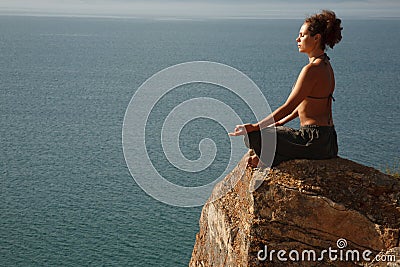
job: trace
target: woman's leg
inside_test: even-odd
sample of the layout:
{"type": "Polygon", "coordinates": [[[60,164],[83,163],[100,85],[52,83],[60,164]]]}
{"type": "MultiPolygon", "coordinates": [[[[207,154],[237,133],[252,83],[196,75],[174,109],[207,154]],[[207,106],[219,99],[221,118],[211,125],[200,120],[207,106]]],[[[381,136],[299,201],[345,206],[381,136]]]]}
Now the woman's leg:
{"type": "Polygon", "coordinates": [[[263,168],[271,166],[274,160],[274,152],[276,144],[275,139],[276,141],[276,132],[275,134],[276,128],[266,128],[260,131],[255,131],[250,133],[244,137],[244,142],[247,147],[253,150],[254,157],[249,158],[248,164],[249,166],[263,168]]]}
{"type": "Polygon", "coordinates": [[[249,159],[249,164],[256,166],[262,163],[265,166],[269,166],[273,167],[284,161],[295,158],[301,158],[301,154],[303,153],[306,142],[303,137],[300,131],[287,127],[280,126],[275,128],[266,128],[260,131],[252,132],[245,136],[244,141],[247,147],[253,150],[258,157],[257,159],[249,159]]]}

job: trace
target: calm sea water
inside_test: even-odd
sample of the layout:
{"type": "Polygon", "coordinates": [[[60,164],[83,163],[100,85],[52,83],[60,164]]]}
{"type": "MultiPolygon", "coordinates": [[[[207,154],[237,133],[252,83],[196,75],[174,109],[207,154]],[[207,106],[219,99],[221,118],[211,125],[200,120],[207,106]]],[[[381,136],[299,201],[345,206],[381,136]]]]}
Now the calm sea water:
{"type": "MultiPolygon", "coordinates": [[[[0,16],[0,116],[1,120],[0,137],[1,150],[0,157],[0,262],[5,266],[85,266],[89,265],[148,266],[187,266],[196,235],[201,208],[181,208],[165,205],[146,195],[133,180],[125,163],[121,142],[122,123],[125,111],[134,92],[147,78],[166,67],[183,62],[197,60],[209,60],[232,66],[247,74],[261,89],[274,109],[285,100],[301,68],[307,61],[306,56],[297,53],[295,38],[302,21],[294,20],[227,20],[185,21],[28,17],[0,16]]],[[[390,20],[353,21],[344,21],[343,41],[329,54],[336,73],[337,84],[334,105],[334,118],[339,138],[341,156],[378,168],[399,164],[399,112],[400,56],[398,52],[399,36],[395,34],[400,26],[400,21],[390,20]]],[[[195,159],[199,156],[198,145],[201,138],[212,137],[218,148],[217,163],[193,179],[192,175],[175,170],[162,156],[161,147],[157,141],[157,134],[151,136],[148,147],[152,152],[155,167],[174,182],[186,185],[199,185],[213,180],[227,160],[226,134],[217,123],[199,119],[183,129],[181,139],[182,151],[188,158],[195,159]]],[[[178,88],[160,100],[148,120],[158,134],[164,118],[173,107],[186,99],[202,96],[209,96],[229,102],[249,122],[252,118],[240,101],[230,98],[228,92],[208,86],[193,85],[186,88],[178,88]]]]}

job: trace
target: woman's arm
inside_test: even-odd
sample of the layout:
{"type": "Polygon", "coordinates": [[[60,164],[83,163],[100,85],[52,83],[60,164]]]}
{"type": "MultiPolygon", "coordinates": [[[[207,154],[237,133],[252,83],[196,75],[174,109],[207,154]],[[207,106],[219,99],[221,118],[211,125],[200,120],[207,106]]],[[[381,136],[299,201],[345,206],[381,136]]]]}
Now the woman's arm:
{"type": "Polygon", "coordinates": [[[298,117],[298,106],[292,113],[279,121],[274,124],[274,126],[281,126],[285,124],[298,117]]]}
{"type": "Polygon", "coordinates": [[[250,132],[265,128],[285,118],[292,114],[296,110],[299,105],[311,92],[317,80],[316,69],[312,64],[309,64],[304,67],[300,73],[295,85],[288,98],[285,103],[265,118],[259,122],[254,124],[237,125],[233,133],[229,133],[230,136],[234,136],[243,135],[247,132],[250,132]]]}
{"type": "Polygon", "coordinates": [[[300,73],[295,85],[288,98],[284,104],[278,108],[271,114],[264,119],[257,123],[258,127],[262,129],[272,124],[276,121],[279,121],[292,113],[299,105],[311,92],[317,80],[316,73],[316,67],[310,64],[305,66],[300,73]]]}

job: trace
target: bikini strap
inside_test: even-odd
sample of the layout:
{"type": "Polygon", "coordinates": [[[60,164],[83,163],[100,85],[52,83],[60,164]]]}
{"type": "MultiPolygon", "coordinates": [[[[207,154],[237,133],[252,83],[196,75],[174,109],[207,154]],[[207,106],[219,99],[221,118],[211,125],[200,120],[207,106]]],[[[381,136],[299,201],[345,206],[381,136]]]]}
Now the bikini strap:
{"type": "Polygon", "coordinates": [[[328,96],[324,97],[319,97],[311,96],[307,96],[308,98],[315,99],[327,99],[331,98],[334,102],[335,100],[335,99],[332,94],[331,92],[328,96]]]}
{"type": "Polygon", "coordinates": [[[312,62],[310,63],[314,63],[315,60],[321,58],[324,60],[326,60],[324,59],[330,60],[330,57],[325,53],[323,54],[318,56],[314,58],[312,62]]]}
{"type": "Polygon", "coordinates": [[[332,121],[332,102],[333,101],[335,101],[335,99],[332,94],[331,92],[327,97],[321,97],[307,96],[308,98],[317,99],[328,99],[328,107],[330,111],[329,117],[328,119],[328,123],[329,125],[332,121]],[[331,102],[330,100],[331,100],[332,100],[331,102]]]}

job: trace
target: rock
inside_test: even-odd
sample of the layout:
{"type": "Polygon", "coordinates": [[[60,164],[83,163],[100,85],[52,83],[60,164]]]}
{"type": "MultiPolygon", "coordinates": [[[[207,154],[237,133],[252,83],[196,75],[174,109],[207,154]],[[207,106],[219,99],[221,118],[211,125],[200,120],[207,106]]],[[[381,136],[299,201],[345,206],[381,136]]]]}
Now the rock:
{"type": "Polygon", "coordinates": [[[376,170],[342,158],[326,160],[294,160],[282,163],[275,168],[262,170],[254,170],[246,168],[247,154],[234,170],[221,182],[215,187],[212,194],[216,195],[226,186],[237,181],[233,189],[221,198],[205,204],[202,211],[200,221],[200,230],[197,235],[189,267],[290,266],[369,266],[400,266],[395,261],[399,261],[400,215],[400,180],[376,170]],[[396,259],[390,258],[391,262],[379,262],[373,261],[376,255],[394,255],[396,259]]]}

